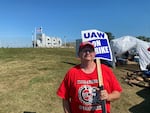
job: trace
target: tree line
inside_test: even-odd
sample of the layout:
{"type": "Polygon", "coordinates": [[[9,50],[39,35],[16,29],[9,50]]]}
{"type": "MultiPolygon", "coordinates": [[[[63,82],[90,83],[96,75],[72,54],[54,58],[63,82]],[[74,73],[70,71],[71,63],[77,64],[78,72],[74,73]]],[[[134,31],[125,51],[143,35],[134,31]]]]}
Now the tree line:
{"type": "MultiPolygon", "coordinates": [[[[140,36],[135,37],[137,38],[144,41],[150,42],[150,37],[140,36]]],[[[107,34],[109,41],[115,39],[115,36],[110,32],[104,32],[107,34]]]]}

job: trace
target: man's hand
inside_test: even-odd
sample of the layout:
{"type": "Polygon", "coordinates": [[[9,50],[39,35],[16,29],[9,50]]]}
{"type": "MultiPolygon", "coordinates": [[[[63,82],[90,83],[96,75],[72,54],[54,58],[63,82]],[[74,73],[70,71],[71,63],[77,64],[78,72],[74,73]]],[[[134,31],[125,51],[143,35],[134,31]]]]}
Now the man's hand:
{"type": "Polygon", "coordinates": [[[108,90],[101,90],[100,93],[100,99],[103,100],[109,100],[109,95],[107,91],[108,90]]]}

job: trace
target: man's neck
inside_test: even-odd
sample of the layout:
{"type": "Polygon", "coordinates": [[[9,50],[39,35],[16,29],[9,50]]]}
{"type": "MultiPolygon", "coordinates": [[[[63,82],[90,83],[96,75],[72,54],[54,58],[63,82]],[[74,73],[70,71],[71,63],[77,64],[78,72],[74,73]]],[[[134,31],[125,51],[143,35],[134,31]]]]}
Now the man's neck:
{"type": "Polygon", "coordinates": [[[89,73],[93,72],[96,66],[95,62],[93,61],[89,61],[87,62],[82,62],[80,66],[83,72],[84,71],[85,73],[89,73]]]}

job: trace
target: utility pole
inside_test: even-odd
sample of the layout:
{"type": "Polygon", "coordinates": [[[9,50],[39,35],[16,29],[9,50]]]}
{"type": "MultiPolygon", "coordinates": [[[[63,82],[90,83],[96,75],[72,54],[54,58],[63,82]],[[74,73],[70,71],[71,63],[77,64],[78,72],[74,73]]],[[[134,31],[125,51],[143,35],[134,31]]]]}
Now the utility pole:
{"type": "Polygon", "coordinates": [[[33,35],[34,39],[34,49],[36,46],[36,40],[37,28],[35,26],[34,33],[34,37],[33,35]]]}
{"type": "Polygon", "coordinates": [[[34,49],[34,32],[32,30],[32,45],[34,49]]]}
{"type": "Polygon", "coordinates": [[[66,48],[66,36],[64,36],[65,46],[66,48]]]}

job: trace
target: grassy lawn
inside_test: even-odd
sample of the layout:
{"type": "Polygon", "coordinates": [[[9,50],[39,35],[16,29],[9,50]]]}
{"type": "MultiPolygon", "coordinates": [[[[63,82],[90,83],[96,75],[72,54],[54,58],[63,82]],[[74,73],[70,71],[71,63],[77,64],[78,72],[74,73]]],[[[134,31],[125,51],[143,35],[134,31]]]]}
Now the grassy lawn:
{"type": "MultiPolygon", "coordinates": [[[[1,48],[0,51],[0,103],[1,101],[0,108],[0,113],[22,113],[25,111],[30,111],[38,113],[63,113],[62,105],[61,103],[61,99],[56,95],[56,91],[62,80],[67,70],[74,65],[79,63],[79,60],[75,56],[75,50],[72,48],[34,48],[36,49],[30,48],[1,48]]],[[[118,67],[113,70],[121,84],[123,88],[123,92],[120,100],[112,102],[112,113],[150,113],[150,107],[149,109],[150,101],[150,96],[149,98],[150,93],[149,89],[140,88],[136,86],[132,87],[126,84],[121,78],[125,75],[128,70],[127,68],[136,70],[139,67],[136,65],[128,65],[125,67],[118,67]]]]}

